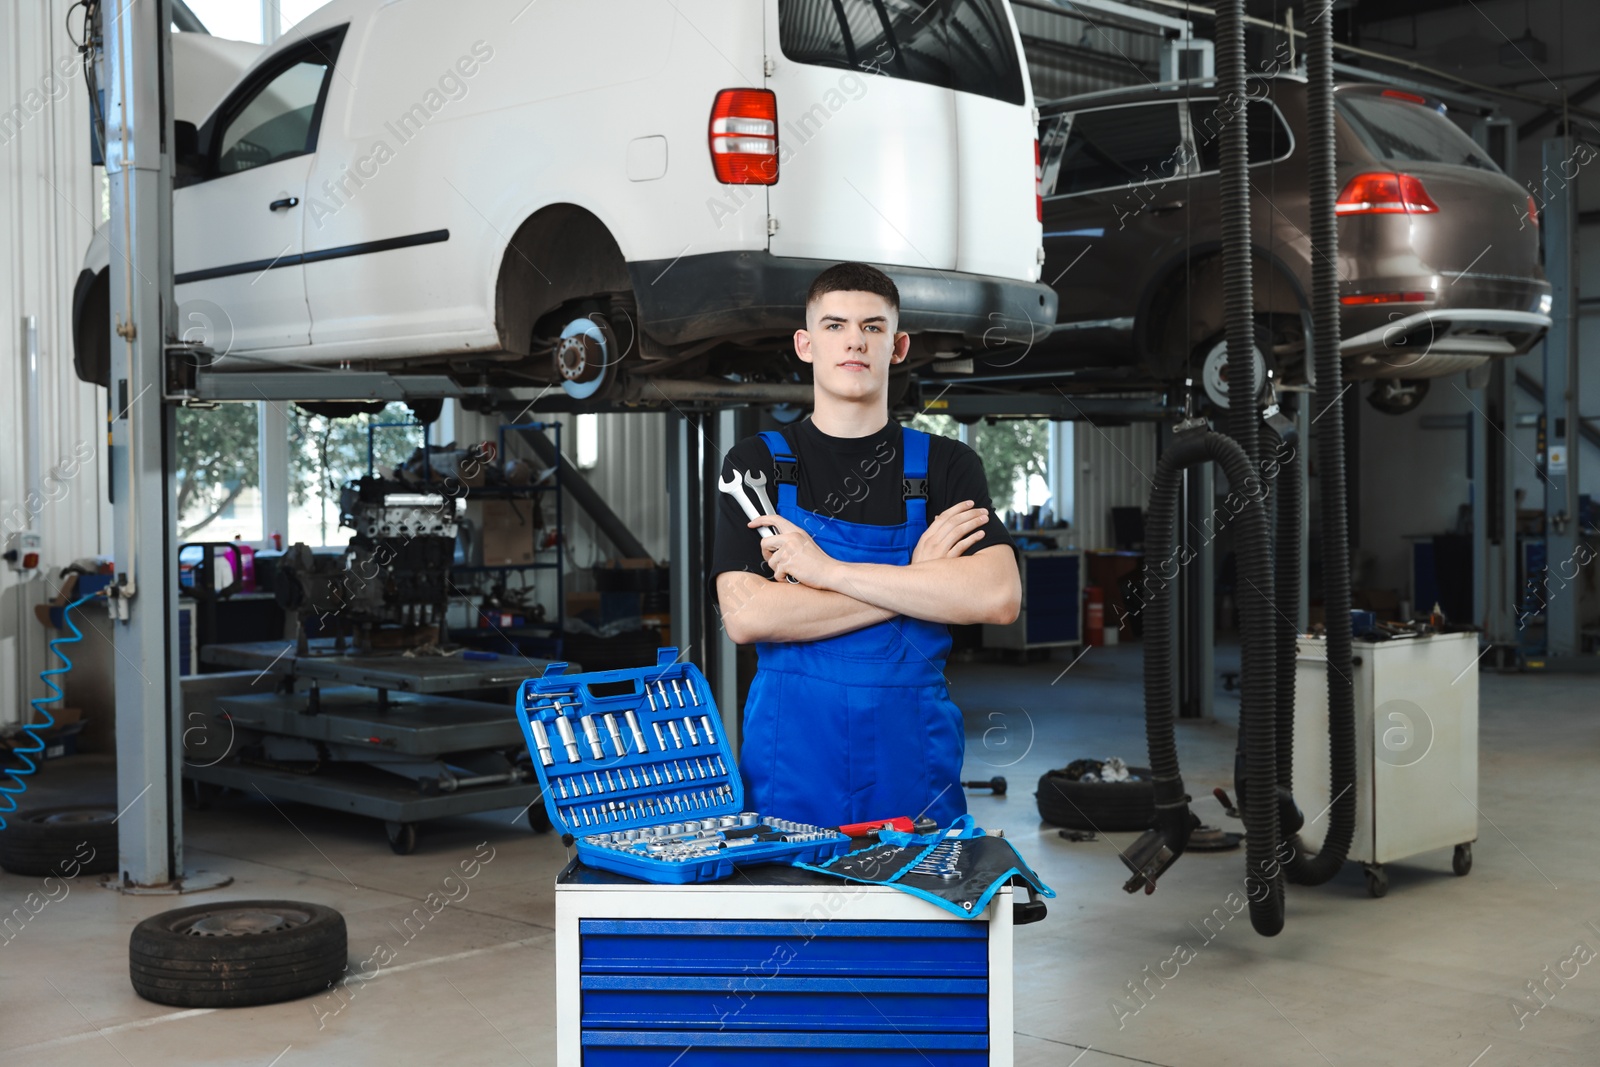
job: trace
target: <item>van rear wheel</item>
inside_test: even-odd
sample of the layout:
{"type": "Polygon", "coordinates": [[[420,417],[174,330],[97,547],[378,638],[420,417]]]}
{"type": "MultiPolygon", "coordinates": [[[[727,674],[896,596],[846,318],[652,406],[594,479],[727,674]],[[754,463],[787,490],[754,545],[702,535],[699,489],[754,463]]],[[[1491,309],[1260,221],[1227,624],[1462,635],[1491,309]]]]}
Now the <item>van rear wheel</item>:
{"type": "Polygon", "coordinates": [[[618,368],[624,353],[618,344],[608,316],[598,311],[572,318],[566,325],[551,350],[555,378],[570,397],[581,400],[607,396],[614,388],[618,379],[618,368]]]}
{"type": "MultiPolygon", "coordinates": [[[[1212,408],[1224,411],[1229,408],[1228,360],[1227,340],[1225,334],[1218,334],[1200,345],[1196,351],[1195,363],[1199,368],[1199,384],[1212,408]]],[[[1268,395],[1268,371],[1276,371],[1271,331],[1260,324],[1254,328],[1254,342],[1253,349],[1259,400],[1264,402],[1268,395]]]]}

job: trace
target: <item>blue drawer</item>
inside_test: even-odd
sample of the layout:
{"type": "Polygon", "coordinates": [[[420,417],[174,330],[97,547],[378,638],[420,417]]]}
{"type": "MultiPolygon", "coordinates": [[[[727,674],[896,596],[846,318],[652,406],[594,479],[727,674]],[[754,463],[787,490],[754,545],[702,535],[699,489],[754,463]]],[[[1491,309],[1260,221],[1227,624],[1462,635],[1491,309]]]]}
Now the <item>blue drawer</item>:
{"type": "Polygon", "coordinates": [[[737,1033],[717,1032],[688,1034],[665,1031],[587,1031],[582,1035],[584,1067],[736,1067],[757,1063],[764,1067],[853,1067],[867,1061],[875,1067],[988,1067],[988,1042],[985,1034],[813,1033],[737,1033]]]}
{"type": "Polygon", "coordinates": [[[980,921],[856,921],[852,920],[782,921],[605,920],[593,919],[580,921],[581,971],[587,974],[686,974],[744,976],[958,977],[985,978],[988,972],[988,923],[980,921]]]}
{"type": "Polygon", "coordinates": [[[769,977],[754,974],[735,976],[625,976],[585,975],[581,980],[583,1029],[713,1029],[721,1031],[777,1030],[985,1033],[989,1027],[986,979],[769,977]]]}

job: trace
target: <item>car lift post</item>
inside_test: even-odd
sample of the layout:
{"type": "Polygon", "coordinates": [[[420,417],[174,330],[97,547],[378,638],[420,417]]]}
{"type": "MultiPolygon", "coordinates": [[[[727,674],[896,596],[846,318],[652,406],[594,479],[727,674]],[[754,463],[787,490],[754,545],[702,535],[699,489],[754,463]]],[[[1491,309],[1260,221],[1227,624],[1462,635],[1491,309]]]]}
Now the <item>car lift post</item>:
{"type": "Polygon", "coordinates": [[[164,387],[167,332],[175,320],[171,236],[171,69],[168,0],[112,7],[102,20],[105,98],[105,157],[110,196],[112,340],[110,484],[113,497],[115,582],[111,590],[114,620],[119,868],[124,886],[159,886],[178,879],[183,872],[177,716],[182,715],[176,677],[176,650],[169,639],[177,624],[171,545],[174,500],[166,472],[171,428],[164,387]]]}
{"type": "MultiPolygon", "coordinates": [[[[1508,435],[1514,431],[1511,418],[1511,360],[1492,360],[1487,368],[1487,385],[1473,394],[1474,411],[1467,415],[1471,463],[1474,581],[1473,623],[1482,627],[1484,644],[1494,649],[1489,664],[1499,670],[1513,665],[1520,636],[1515,621],[1516,599],[1516,546],[1514,482],[1508,435]]],[[[1419,613],[1432,605],[1417,604],[1419,613]]]]}
{"type": "Polygon", "coordinates": [[[720,424],[715,412],[679,409],[668,416],[666,460],[668,501],[672,644],[678,647],[684,660],[695,662],[715,687],[714,696],[730,738],[736,738],[739,710],[720,683],[719,653],[723,646],[718,618],[710,606],[709,565],[711,541],[720,494],[706,490],[719,479],[723,452],[707,434],[717,432],[720,424]]]}
{"type": "Polygon", "coordinates": [[[1541,194],[1546,273],[1552,288],[1551,325],[1543,345],[1544,424],[1543,429],[1546,571],[1538,596],[1543,603],[1546,622],[1547,654],[1550,661],[1573,660],[1581,651],[1577,589],[1573,580],[1581,531],[1578,502],[1580,428],[1575,246],[1576,182],[1569,174],[1574,144],[1569,135],[1545,140],[1542,145],[1541,194]]]}

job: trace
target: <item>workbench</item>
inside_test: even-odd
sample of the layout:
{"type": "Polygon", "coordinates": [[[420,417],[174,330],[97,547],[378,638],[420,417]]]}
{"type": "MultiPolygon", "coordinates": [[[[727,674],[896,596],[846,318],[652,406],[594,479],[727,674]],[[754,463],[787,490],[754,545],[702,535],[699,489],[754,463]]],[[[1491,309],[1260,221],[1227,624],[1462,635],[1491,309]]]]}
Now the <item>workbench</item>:
{"type": "Polygon", "coordinates": [[[966,920],[892,887],[852,883],[781,865],[744,868],[728,881],[678,886],[653,885],[571,862],[556,879],[557,1067],[763,1063],[767,1065],[901,1065],[923,1067],[1006,1065],[1012,1063],[1012,888],[1000,888],[982,917],[966,920]]]}
{"type": "Polygon", "coordinates": [[[393,851],[406,855],[415,848],[417,824],[430,819],[510,808],[525,808],[534,831],[550,828],[509,696],[504,703],[451,698],[441,694],[506,687],[542,672],[549,661],[510,657],[487,661],[448,656],[404,656],[398,653],[342,654],[326,640],[312,642],[309,655],[296,655],[292,641],[206,646],[201,655],[208,662],[274,675],[274,685],[249,685],[249,692],[214,696],[205,723],[191,723],[185,735],[184,777],[196,785],[196,800],[222,787],[366,816],[383,821],[393,851]]]}

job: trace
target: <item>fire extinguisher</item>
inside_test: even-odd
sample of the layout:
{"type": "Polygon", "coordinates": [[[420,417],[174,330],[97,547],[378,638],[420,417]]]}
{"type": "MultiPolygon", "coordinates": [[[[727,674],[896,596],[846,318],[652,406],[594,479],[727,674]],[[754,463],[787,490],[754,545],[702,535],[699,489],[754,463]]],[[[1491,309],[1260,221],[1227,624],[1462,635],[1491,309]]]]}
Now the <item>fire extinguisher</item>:
{"type": "Polygon", "coordinates": [[[1087,646],[1104,646],[1104,614],[1103,591],[1098,587],[1090,586],[1085,589],[1084,629],[1087,646]]]}

